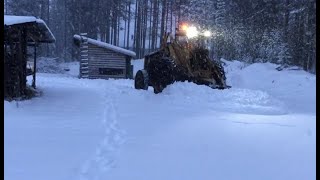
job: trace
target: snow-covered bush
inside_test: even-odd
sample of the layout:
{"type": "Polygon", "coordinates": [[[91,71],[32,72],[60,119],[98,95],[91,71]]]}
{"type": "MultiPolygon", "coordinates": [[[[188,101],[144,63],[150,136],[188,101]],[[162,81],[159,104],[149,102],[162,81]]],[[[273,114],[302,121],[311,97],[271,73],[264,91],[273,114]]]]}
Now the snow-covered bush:
{"type": "Polygon", "coordinates": [[[60,65],[57,58],[39,57],[37,60],[37,68],[36,66],[37,72],[44,73],[52,73],[56,74],[63,73],[65,72],[63,68],[60,65]]]}
{"type": "Polygon", "coordinates": [[[259,62],[269,62],[279,64],[288,64],[289,60],[291,57],[289,50],[288,45],[284,40],[282,35],[281,35],[280,31],[276,30],[272,30],[270,31],[266,31],[263,33],[262,40],[258,45],[259,56],[260,60],[259,62]]]}

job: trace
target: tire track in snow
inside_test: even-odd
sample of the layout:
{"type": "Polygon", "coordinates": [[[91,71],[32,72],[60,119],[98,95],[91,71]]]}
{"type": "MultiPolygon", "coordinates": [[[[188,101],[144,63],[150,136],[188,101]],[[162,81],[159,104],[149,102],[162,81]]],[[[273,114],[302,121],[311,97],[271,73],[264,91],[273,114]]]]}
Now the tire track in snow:
{"type": "Polygon", "coordinates": [[[115,101],[116,97],[110,96],[117,93],[112,93],[112,91],[116,91],[116,89],[112,89],[111,90],[109,86],[105,92],[110,92],[108,93],[104,93],[102,100],[103,100],[103,108],[104,106],[103,114],[102,123],[105,129],[105,134],[103,139],[97,148],[93,158],[89,159],[82,167],[81,171],[80,180],[99,180],[103,174],[112,168],[116,167],[116,162],[115,157],[118,149],[125,141],[124,137],[126,133],[118,127],[117,120],[118,119],[117,108],[115,105],[115,101]]]}

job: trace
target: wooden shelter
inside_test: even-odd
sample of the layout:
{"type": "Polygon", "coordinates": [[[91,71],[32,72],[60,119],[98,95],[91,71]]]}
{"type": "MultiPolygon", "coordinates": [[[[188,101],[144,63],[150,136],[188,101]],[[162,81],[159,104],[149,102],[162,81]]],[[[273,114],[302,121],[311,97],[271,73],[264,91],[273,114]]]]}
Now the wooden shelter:
{"type": "Polygon", "coordinates": [[[115,78],[133,78],[133,67],[131,64],[131,59],[137,55],[134,52],[103,42],[89,38],[83,35],[74,35],[74,43],[79,47],[80,51],[79,59],[80,63],[80,67],[79,78],[88,78],[93,79],[98,78],[102,79],[115,78]]]}
{"type": "Polygon", "coordinates": [[[35,88],[36,73],[36,47],[41,43],[55,43],[55,38],[43,20],[30,16],[11,16],[5,15],[4,18],[4,94],[5,98],[11,98],[15,99],[24,98],[27,93],[27,81],[26,77],[27,75],[27,46],[34,46],[34,69],[32,86],[35,88]]]}

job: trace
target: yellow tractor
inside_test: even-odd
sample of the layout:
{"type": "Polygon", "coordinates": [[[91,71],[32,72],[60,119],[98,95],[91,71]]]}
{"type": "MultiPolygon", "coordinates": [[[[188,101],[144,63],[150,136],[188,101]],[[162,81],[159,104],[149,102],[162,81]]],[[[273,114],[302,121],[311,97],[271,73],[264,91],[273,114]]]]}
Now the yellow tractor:
{"type": "Polygon", "coordinates": [[[142,89],[147,90],[148,86],[152,86],[155,94],[162,92],[165,87],[177,81],[186,81],[193,82],[200,85],[206,85],[212,88],[223,89],[231,87],[226,84],[226,79],[224,69],[220,62],[211,60],[209,57],[209,51],[204,47],[202,42],[196,41],[192,43],[188,42],[188,31],[184,30],[177,31],[174,38],[171,34],[166,34],[163,39],[160,49],[157,51],[147,55],[144,58],[144,69],[138,71],[135,76],[135,89],[142,89]]]}

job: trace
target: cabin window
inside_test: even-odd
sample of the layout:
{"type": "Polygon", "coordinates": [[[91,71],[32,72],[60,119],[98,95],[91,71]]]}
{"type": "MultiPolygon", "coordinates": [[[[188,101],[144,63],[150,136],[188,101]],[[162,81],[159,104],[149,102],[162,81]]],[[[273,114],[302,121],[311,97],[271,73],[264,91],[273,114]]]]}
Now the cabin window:
{"type": "Polygon", "coordinates": [[[124,73],[124,69],[120,69],[108,68],[99,68],[99,74],[102,75],[123,75],[124,73]]]}

